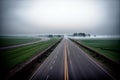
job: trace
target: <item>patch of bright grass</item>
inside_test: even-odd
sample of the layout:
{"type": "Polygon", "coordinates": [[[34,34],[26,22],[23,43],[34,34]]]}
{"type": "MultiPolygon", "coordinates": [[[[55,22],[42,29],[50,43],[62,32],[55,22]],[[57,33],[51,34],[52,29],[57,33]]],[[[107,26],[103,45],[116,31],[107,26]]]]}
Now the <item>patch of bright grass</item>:
{"type": "Polygon", "coordinates": [[[32,56],[37,54],[41,51],[45,49],[49,46],[53,44],[60,39],[52,39],[50,40],[41,42],[33,44],[20,47],[6,50],[2,51],[2,53],[0,55],[1,59],[2,57],[2,62],[1,62],[3,66],[8,67],[6,68],[10,68],[27,60],[32,57],[32,56]]]}
{"type": "Polygon", "coordinates": [[[106,56],[107,57],[108,57],[114,61],[116,62],[120,62],[120,40],[79,40],[77,41],[81,41],[79,42],[87,46],[92,48],[102,54],[106,56]]]}
{"type": "Polygon", "coordinates": [[[42,39],[39,38],[35,38],[29,37],[9,37],[3,36],[5,37],[0,37],[0,47],[8,46],[20,44],[31,42],[37,41],[42,39]]]}

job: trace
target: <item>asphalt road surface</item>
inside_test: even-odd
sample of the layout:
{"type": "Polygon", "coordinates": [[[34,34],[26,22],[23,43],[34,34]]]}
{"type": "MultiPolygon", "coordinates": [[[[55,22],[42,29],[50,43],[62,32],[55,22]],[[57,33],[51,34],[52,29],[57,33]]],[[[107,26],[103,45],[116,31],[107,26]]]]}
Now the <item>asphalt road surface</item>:
{"type": "Polygon", "coordinates": [[[32,76],[30,79],[33,80],[113,80],[104,69],[99,66],[99,64],[98,64],[94,61],[75,44],[69,40],[67,39],[63,39],[61,42],[50,55],[41,65],[37,70],[32,76]]]}

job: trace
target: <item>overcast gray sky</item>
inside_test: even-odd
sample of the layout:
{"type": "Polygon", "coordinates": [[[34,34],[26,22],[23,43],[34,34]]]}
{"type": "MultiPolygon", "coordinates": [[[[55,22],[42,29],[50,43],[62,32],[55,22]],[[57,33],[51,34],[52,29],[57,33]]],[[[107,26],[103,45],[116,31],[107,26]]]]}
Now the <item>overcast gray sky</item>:
{"type": "Polygon", "coordinates": [[[0,19],[1,23],[0,30],[1,28],[0,34],[39,34],[54,33],[67,34],[75,32],[84,32],[94,34],[120,35],[119,29],[120,30],[119,20],[120,10],[119,11],[120,1],[118,0],[2,0],[0,3],[1,6],[2,4],[1,11],[2,11],[0,14],[1,14],[0,19]]]}

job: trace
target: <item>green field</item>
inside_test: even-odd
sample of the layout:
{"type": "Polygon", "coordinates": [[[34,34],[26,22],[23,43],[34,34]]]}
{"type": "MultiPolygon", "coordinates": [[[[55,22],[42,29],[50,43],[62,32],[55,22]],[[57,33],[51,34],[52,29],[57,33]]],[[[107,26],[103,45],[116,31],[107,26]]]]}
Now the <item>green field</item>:
{"type": "Polygon", "coordinates": [[[3,67],[10,68],[14,67],[14,66],[23,62],[27,60],[33,56],[34,55],[35,55],[41,51],[45,49],[49,46],[53,44],[54,43],[59,40],[58,38],[54,38],[47,41],[43,41],[38,43],[33,44],[20,47],[15,48],[2,51],[1,50],[0,57],[1,57],[0,60],[1,58],[0,63],[3,67]]]}
{"type": "Polygon", "coordinates": [[[116,62],[120,62],[120,40],[114,40],[116,39],[112,40],[95,40],[90,39],[86,40],[77,40],[81,42],[79,43],[81,43],[89,47],[90,47],[98,52],[103,55],[104,55],[112,60],[116,62]]]}
{"type": "Polygon", "coordinates": [[[35,41],[41,40],[41,38],[37,38],[29,37],[25,37],[21,36],[23,37],[19,37],[7,36],[3,36],[1,37],[0,38],[0,47],[9,46],[19,44],[30,42],[34,42],[35,41]]]}

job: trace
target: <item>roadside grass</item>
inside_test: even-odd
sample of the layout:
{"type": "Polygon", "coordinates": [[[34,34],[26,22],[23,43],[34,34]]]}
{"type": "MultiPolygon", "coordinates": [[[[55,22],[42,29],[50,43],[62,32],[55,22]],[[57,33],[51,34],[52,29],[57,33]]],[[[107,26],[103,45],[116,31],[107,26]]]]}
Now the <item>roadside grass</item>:
{"type": "Polygon", "coordinates": [[[41,38],[37,38],[29,37],[20,37],[6,36],[0,36],[0,47],[10,46],[13,45],[25,43],[29,42],[33,42],[36,41],[41,40],[41,38]]]}
{"type": "Polygon", "coordinates": [[[88,39],[90,40],[76,40],[83,44],[89,47],[90,47],[100,53],[104,55],[114,61],[119,63],[120,61],[120,40],[94,40],[88,39]]]}
{"type": "Polygon", "coordinates": [[[11,49],[3,50],[1,52],[0,56],[2,60],[0,60],[0,62],[2,65],[2,66],[7,68],[8,69],[9,69],[15,66],[16,65],[21,63],[27,60],[32,57],[32,56],[37,54],[48,47],[53,44],[60,39],[56,38],[53,38],[55,39],[50,39],[50,40],[37,43],[33,44],[20,47],[11,49]]]}

